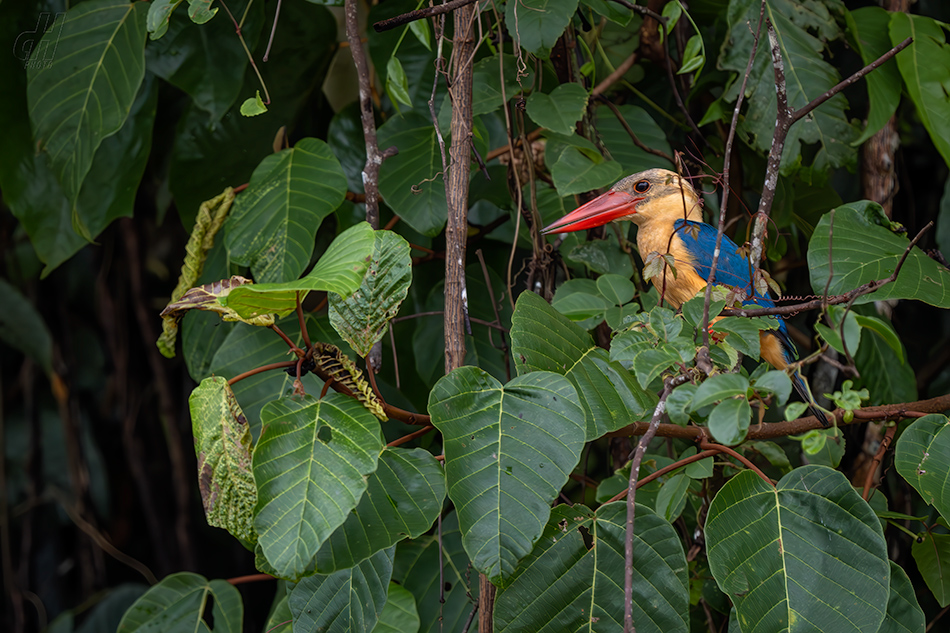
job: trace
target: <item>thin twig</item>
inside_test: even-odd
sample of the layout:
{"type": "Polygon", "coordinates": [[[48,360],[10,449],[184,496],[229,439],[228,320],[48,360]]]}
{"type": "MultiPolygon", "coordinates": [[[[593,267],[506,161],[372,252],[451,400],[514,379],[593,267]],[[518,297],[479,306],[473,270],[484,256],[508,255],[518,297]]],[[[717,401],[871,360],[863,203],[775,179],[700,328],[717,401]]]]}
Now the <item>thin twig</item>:
{"type": "Polygon", "coordinates": [[[408,442],[429,432],[435,429],[435,426],[428,425],[423,428],[401,437],[387,444],[386,447],[396,447],[408,442]]]}
{"type": "Polygon", "coordinates": [[[408,12],[391,18],[374,23],[373,27],[377,34],[411,22],[448,13],[456,9],[476,2],[478,0],[451,0],[443,4],[427,7],[408,12]]]}
{"type": "MultiPolygon", "coordinates": [[[[643,478],[638,480],[637,485],[638,489],[659,478],[673,471],[686,466],[690,464],[715,455],[720,452],[717,450],[706,450],[698,453],[681,459],[658,470],[643,478]]],[[[606,501],[605,503],[609,503],[617,501],[623,498],[627,495],[628,488],[625,489],[606,501]]],[[[586,482],[583,482],[589,487],[597,488],[597,485],[586,482]]]]}

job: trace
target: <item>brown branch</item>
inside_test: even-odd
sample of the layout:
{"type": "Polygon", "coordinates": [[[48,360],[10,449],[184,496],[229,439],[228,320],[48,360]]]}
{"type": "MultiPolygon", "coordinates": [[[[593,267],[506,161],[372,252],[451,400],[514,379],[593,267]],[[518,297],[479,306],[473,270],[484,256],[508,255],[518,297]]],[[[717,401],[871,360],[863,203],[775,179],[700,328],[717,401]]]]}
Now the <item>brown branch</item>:
{"type": "Polygon", "coordinates": [[[639,54],[635,51],[626,59],[612,72],[592,90],[591,97],[600,97],[609,87],[622,78],[622,77],[636,62],[639,54]]]}
{"type": "Polygon", "coordinates": [[[297,360],[267,364],[255,368],[242,373],[228,380],[229,387],[230,386],[242,380],[257,374],[276,369],[284,369],[297,366],[297,360]]]}
{"type": "Polygon", "coordinates": [[[666,18],[652,10],[644,6],[641,6],[627,0],[611,0],[625,7],[638,14],[651,17],[665,26],[667,20],[666,18]]]}
{"type": "Polygon", "coordinates": [[[865,481],[862,497],[866,502],[869,498],[871,489],[877,469],[881,465],[884,456],[894,438],[897,428],[897,424],[893,424],[887,428],[886,432],[876,453],[870,464],[865,481]]]}
{"type": "Polygon", "coordinates": [[[450,0],[449,2],[408,12],[373,24],[374,30],[379,33],[419,20],[444,14],[476,2],[476,0],[450,0]]]}
{"type": "Polygon", "coordinates": [[[613,113],[621,125],[631,138],[632,141],[637,147],[646,152],[668,161],[673,164],[675,159],[661,150],[656,149],[649,147],[641,141],[620,113],[619,108],[607,99],[598,95],[599,100],[603,102],[613,113]]]}
{"type": "Polygon", "coordinates": [[[766,17],[766,23],[775,80],[777,104],[776,122],[769,154],[762,194],[756,216],[753,232],[750,261],[756,269],[764,251],[764,238],[767,219],[770,213],[776,191],[781,161],[786,139],[791,126],[819,106],[893,57],[912,42],[912,38],[908,38],[875,60],[833,87],[801,108],[794,110],[788,107],[784,66],[779,43],[772,23],[766,17]]]}
{"type": "Polygon", "coordinates": [[[254,574],[230,578],[226,579],[227,582],[232,585],[236,585],[254,582],[273,580],[277,579],[273,576],[261,573],[259,574],[254,574]]]}
{"type": "MultiPolygon", "coordinates": [[[[853,410],[854,418],[852,424],[876,420],[897,420],[921,417],[921,414],[940,413],[950,408],[950,393],[934,398],[920,401],[876,406],[853,410]]],[[[746,437],[747,440],[762,440],[804,433],[810,430],[824,428],[815,416],[807,416],[793,420],[766,424],[750,430],[746,437]]],[[[656,436],[684,439],[693,441],[708,436],[708,428],[697,426],[681,426],[674,424],[660,424],[656,432],[656,436]]],[[[643,435],[650,425],[645,422],[636,422],[620,430],[609,433],[608,437],[643,435]]],[[[833,414],[839,426],[845,425],[842,419],[844,411],[838,408],[833,414]]]]}
{"type": "Polygon", "coordinates": [[[700,448],[707,450],[715,450],[718,452],[727,454],[739,461],[748,468],[754,472],[762,479],[771,486],[774,486],[773,482],[753,463],[747,458],[743,456],[733,449],[727,446],[712,443],[707,441],[700,442],[700,448]]]}

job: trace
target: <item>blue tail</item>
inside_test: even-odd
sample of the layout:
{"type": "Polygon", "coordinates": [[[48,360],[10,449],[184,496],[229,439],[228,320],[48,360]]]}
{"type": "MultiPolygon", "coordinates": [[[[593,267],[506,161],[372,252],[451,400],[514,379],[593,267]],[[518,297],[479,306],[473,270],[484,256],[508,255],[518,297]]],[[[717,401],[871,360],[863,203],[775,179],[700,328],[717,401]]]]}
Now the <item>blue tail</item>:
{"type": "Polygon", "coordinates": [[[831,423],[824,411],[816,404],[808,386],[802,377],[800,371],[796,370],[791,376],[793,384],[796,390],[801,396],[806,403],[808,403],[810,412],[818,419],[824,428],[830,427],[831,423]]]}

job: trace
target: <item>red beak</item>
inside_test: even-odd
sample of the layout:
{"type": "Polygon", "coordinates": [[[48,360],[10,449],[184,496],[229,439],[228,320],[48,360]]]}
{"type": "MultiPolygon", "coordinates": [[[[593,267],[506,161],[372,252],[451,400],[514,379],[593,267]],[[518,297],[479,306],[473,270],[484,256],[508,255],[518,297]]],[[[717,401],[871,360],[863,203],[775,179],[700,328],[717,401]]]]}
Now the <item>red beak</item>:
{"type": "Polygon", "coordinates": [[[598,227],[625,216],[631,215],[636,212],[636,204],[645,198],[635,197],[625,192],[611,190],[573,211],[554,223],[542,230],[542,234],[550,234],[563,233],[598,227]]]}

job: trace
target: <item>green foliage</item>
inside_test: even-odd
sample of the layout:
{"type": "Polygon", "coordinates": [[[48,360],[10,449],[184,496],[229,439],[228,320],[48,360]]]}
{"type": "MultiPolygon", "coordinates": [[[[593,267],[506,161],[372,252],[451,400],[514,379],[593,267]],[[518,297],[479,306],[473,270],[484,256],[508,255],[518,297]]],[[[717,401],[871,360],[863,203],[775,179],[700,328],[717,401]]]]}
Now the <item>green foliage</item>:
{"type": "MultiPolygon", "coordinates": [[[[858,86],[831,98],[789,129],[779,173],[764,173],[776,123],[776,85],[765,27],[748,77],[732,158],[726,237],[753,242],[749,218],[765,185],[775,185],[767,248],[769,272],[754,285],[788,293],[781,306],[815,294],[828,301],[805,317],[741,316],[735,290],[719,287],[674,306],[645,280],[666,269],[674,280],[691,279],[697,253],[672,248],[640,253],[629,221],[570,235],[543,235],[540,230],[626,175],[656,167],[688,171],[715,224],[727,134],[758,24],[760,0],[662,2],[663,24],[607,0],[525,0],[468,6],[479,14],[468,37],[450,17],[361,33],[376,82],[361,110],[349,50],[322,1],[284,3],[272,42],[261,34],[274,23],[279,2],[213,2],[86,0],[72,5],[45,33],[29,31],[49,3],[0,4],[0,33],[22,48],[0,60],[8,95],[0,104],[4,279],[0,279],[4,441],[14,543],[39,543],[19,561],[32,579],[63,542],[78,543],[73,522],[144,559],[143,575],[194,567],[234,578],[256,570],[280,579],[265,621],[258,594],[192,573],[171,573],[152,586],[115,591],[83,619],[88,582],[58,588],[50,605],[84,605],[58,614],[49,631],[460,631],[489,609],[497,631],[621,631],[627,606],[638,631],[744,630],[920,631],[949,603],[950,521],[948,419],[938,411],[950,377],[941,351],[950,329],[950,275],[926,232],[912,249],[908,237],[938,217],[937,247],[946,245],[949,194],[937,185],[950,161],[946,12],[905,14],[838,0],[765,0],[783,62],[789,107],[800,108],[908,36],[915,42],[858,86]],[[871,138],[898,116],[903,180],[889,210],[859,197],[858,151],[873,157],[871,138]],[[793,381],[806,374],[836,410],[835,425],[821,429],[793,394],[793,381]],[[179,326],[184,363],[170,363],[139,347],[166,303],[160,352],[172,357],[179,326]],[[783,368],[762,364],[763,344],[787,335],[802,351],[783,368]],[[643,447],[635,505],[624,501],[638,439],[655,417],[658,440],[643,447]],[[361,113],[378,124],[379,178],[370,180],[361,113]],[[219,530],[192,533],[196,483],[208,525],[226,529],[248,552],[219,530]],[[456,297],[464,304],[465,331],[445,331],[444,312],[456,297]],[[446,373],[446,339],[462,339],[465,365],[446,373]],[[190,375],[190,437],[177,425],[190,375]],[[468,225],[445,232],[449,209],[464,206],[468,225]],[[867,422],[875,416],[897,441],[892,452],[867,422]],[[445,273],[446,244],[465,246],[465,256],[445,273]],[[378,184],[380,231],[364,221],[378,184]],[[464,36],[477,47],[465,60],[450,57],[464,36]],[[471,136],[451,126],[453,112],[471,117],[471,136]],[[473,90],[467,105],[458,73],[471,71],[473,90]],[[493,602],[479,593],[481,575],[498,590],[493,602]],[[470,168],[449,156],[453,146],[474,159],[470,168]],[[377,342],[382,365],[362,369],[377,342]],[[180,470],[193,441],[197,465],[180,470]],[[141,462],[169,446],[166,462],[141,462]],[[178,554],[198,543],[197,563],[178,554]],[[866,500],[850,484],[871,481],[866,500]],[[633,601],[623,604],[628,570],[633,601]]],[[[58,568],[65,579],[100,571],[99,550],[84,550],[58,568]]],[[[419,8],[414,0],[389,0],[370,7],[369,24],[419,8]]]]}

